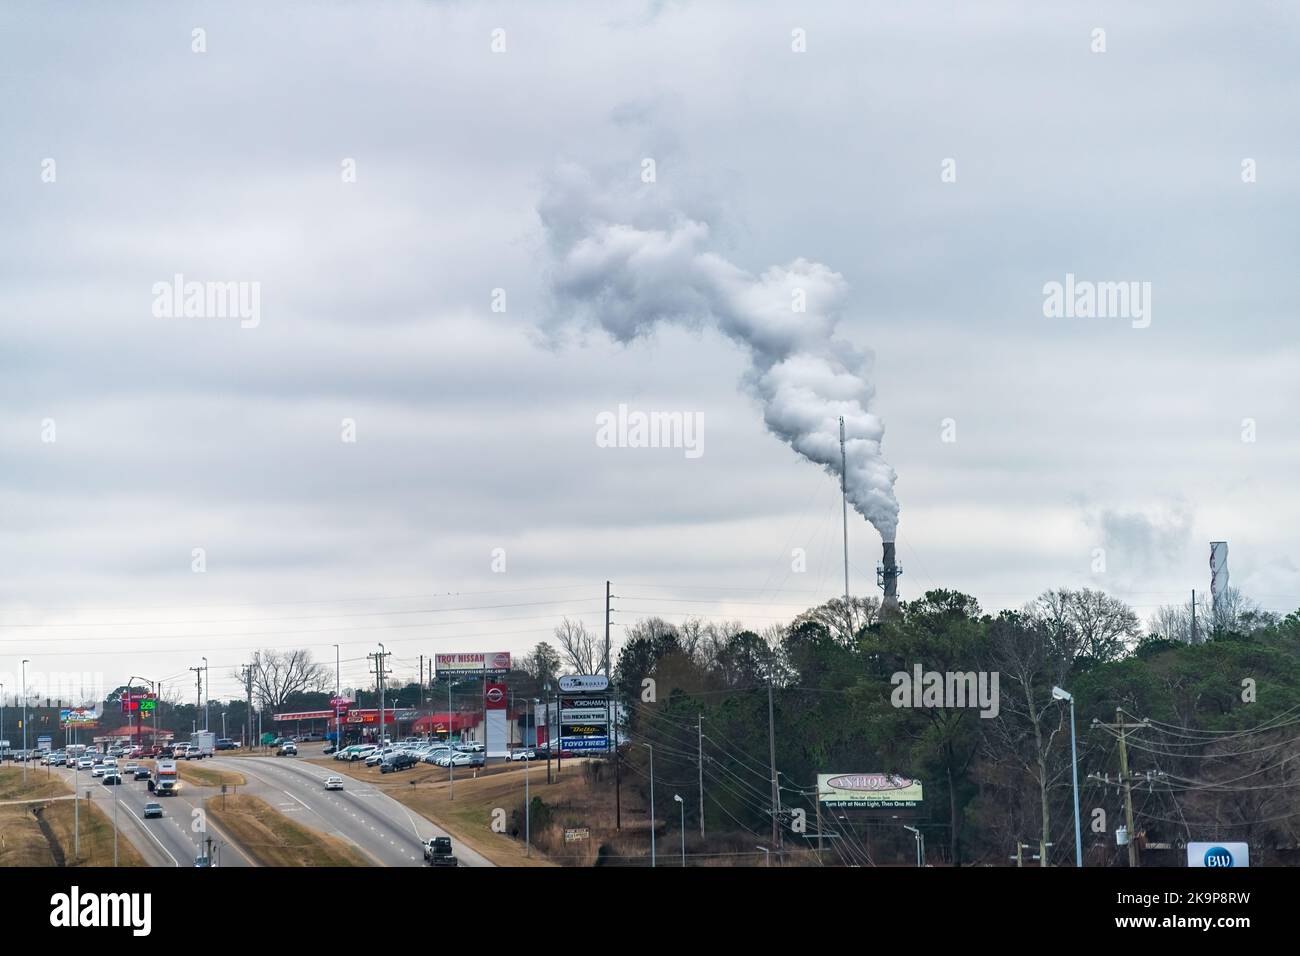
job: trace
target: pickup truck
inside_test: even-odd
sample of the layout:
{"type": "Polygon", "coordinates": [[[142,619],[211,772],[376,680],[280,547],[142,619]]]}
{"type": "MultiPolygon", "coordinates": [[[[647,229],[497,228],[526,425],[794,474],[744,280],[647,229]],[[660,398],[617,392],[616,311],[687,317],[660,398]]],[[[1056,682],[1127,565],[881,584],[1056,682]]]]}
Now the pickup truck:
{"type": "Polygon", "coordinates": [[[442,836],[423,841],[424,857],[430,866],[455,867],[459,865],[457,860],[452,851],[452,845],[450,837],[442,836]]]}

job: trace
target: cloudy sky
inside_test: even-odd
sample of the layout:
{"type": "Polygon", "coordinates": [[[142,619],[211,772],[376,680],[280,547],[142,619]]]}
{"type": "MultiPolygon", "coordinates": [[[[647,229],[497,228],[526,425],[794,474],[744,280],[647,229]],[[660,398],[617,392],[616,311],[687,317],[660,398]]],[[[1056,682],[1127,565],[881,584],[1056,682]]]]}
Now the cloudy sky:
{"type": "MultiPolygon", "coordinates": [[[[1208,586],[1208,541],[1229,540],[1232,581],[1269,609],[1300,607],[1297,346],[1300,20],[1293,5],[1260,3],[1248,15],[1219,3],[716,3],[19,3],[0,10],[0,680],[10,695],[22,657],[31,673],[89,672],[111,689],[135,673],[193,694],[188,668],[209,657],[215,694],[235,692],[234,670],[255,648],[308,646],[329,661],[340,643],[345,686],[363,680],[366,654],[383,641],[403,677],[439,650],[526,650],[567,614],[600,628],[605,579],[612,580],[619,625],[650,614],[774,623],[842,589],[837,482],[769,433],[745,378],[748,356],[707,321],[661,327],[626,343],[576,321],[555,289],[555,240],[541,214],[562,170],[578,168],[599,189],[708,226],[705,249],[755,276],[803,258],[837,272],[845,288],[836,335],[868,353],[885,457],[897,472],[902,597],[939,585],[971,591],[989,609],[1016,605],[1051,585],[1104,587],[1143,614],[1208,586]],[[620,407],[701,415],[704,451],[597,446],[596,418],[620,407]],[[1150,282],[1150,320],[1044,316],[1045,283],[1150,282]],[[259,284],[256,327],[236,316],[158,317],[154,286],[179,274],[192,281],[259,284]]],[[[858,516],[849,529],[854,590],[873,594],[880,536],[858,516]]]]}

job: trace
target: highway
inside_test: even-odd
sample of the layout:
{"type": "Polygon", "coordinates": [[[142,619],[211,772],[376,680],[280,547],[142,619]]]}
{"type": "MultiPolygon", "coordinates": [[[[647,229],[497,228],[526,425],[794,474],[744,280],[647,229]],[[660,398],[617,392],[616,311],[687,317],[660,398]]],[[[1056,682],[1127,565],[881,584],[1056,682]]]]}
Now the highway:
{"type": "MultiPolygon", "coordinates": [[[[324,791],[324,778],[337,773],[329,768],[294,757],[220,757],[207,758],[202,763],[242,774],[249,784],[240,791],[257,796],[304,825],[340,838],[356,847],[377,866],[424,866],[422,840],[449,834],[366,782],[338,773],[344,780],[343,791],[324,791]]],[[[453,849],[462,866],[493,866],[491,862],[456,839],[453,849]]]]}
{"type": "MultiPolygon", "coordinates": [[[[92,778],[87,770],[75,774],[81,796],[88,794],[111,822],[113,817],[115,792],[117,799],[117,819],[120,832],[141,854],[150,866],[193,867],[195,858],[202,854],[203,836],[211,836],[214,841],[214,855],[221,867],[243,867],[253,865],[250,859],[229,841],[226,834],[208,821],[208,834],[194,831],[194,812],[207,797],[219,793],[219,789],[183,783],[181,791],[175,795],[158,798],[148,791],[147,780],[136,781],[125,775],[120,786],[104,786],[101,778],[92,778]],[[164,817],[147,820],[143,819],[143,807],[146,802],[157,802],[163,807],[164,817]]],[[[51,772],[60,774],[69,787],[74,786],[74,772],[66,768],[57,768],[51,772]]]]}

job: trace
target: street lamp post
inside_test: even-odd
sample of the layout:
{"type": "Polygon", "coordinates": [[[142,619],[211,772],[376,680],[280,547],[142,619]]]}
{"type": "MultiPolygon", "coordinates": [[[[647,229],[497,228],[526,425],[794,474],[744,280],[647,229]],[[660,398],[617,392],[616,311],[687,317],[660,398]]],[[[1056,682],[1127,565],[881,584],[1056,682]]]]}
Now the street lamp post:
{"type": "Polygon", "coordinates": [[[917,864],[918,868],[923,866],[923,836],[919,828],[904,825],[904,829],[914,834],[916,844],[917,864]]]}
{"type": "Polygon", "coordinates": [[[1079,798],[1077,750],[1075,730],[1075,710],[1073,696],[1058,686],[1053,686],[1052,695],[1054,699],[1068,701],[1070,706],[1071,736],[1071,761],[1074,807],[1075,840],[1076,848],[1076,867],[1082,867],[1081,831],[1079,798]]]}
{"type": "Polygon", "coordinates": [[[686,865],[685,840],[685,831],[684,802],[682,798],[679,794],[674,794],[674,801],[680,805],[681,817],[681,822],[680,826],[681,834],[681,865],[684,869],[686,865]]]}
{"type": "Polygon", "coordinates": [[[770,868],[770,860],[771,858],[769,849],[765,847],[760,846],[756,846],[756,849],[765,853],[766,866],[770,868]]]}

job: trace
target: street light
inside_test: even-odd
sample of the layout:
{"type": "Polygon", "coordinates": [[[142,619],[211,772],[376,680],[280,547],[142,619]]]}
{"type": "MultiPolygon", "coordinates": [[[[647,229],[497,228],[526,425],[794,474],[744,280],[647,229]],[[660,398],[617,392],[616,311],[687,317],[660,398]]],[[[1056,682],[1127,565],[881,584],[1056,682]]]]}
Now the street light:
{"type": "Polygon", "coordinates": [[[760,846],[756,846],[756,849],[765,853],[766,866],[770,867],[770,851],[768,848],[760,846]]]}
{"type": "Polygon", "coordinates": [[[904,829],[913,833],[916,841],[917,859],[917,867],[923,867],[923,836],[919,828],[904,825],[904,829]]]}
{"type": "Polygon", "coordinates": [[[680,794],[674,794],[674,801],[680,804],[681,818],[681,864],[684,869],[686,865],[685,842],[684,802],[680,794]]]}
{"type": "Polygon", "coordinates": [[[650,761],[649,765],[650,775],[650,828],[652,859],[652,868],[656,867],[655,820],[654,791],[654,762],[653,764],[654,751],[653,744],[642,744],[650,750],[650,761]]]}
{"type": "Polygon", "coordinates": [[[1071,762],[1074,804],[1075,841],[1076,845],[1076,867],[1083,867],[1081,843],[1081,833],[1078,778],[1077,773],[1077,749],[1075,731],[1075,711],[1073,695],[1058,686],[1054,686],[1052,690],[1053,699],[1069,701],[1070,707],[1071,731],[1071,762]]]}

